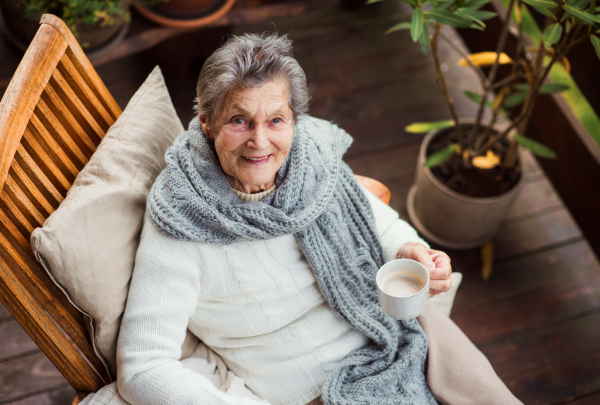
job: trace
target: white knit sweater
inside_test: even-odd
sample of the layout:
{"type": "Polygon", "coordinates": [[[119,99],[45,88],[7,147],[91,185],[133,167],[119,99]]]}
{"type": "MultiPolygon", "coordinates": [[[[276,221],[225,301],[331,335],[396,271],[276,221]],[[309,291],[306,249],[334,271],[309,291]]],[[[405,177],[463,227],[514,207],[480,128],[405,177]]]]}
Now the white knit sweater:
{"type": "MultiPolygon", "coordinates": [[[[225,246],[181,241],[161,233],[145,218],[125,312],[122,320],[118,345],[118,389],[123,398],[134,405],[199,404],[234,404],[257,403],[251,399],[223,393],[201,375],[183,367],[179,359],[187,327],[223,358],[229,369],[239,376],[254,393],[274,404],[302,405],[319,396],[321,387],[331,370],[345,355],[367,343],[366,337],[341,321],[325,301],[319,290],[313,273],[293,234],[263,241],[243,242],[225,246]]],[[[366,190],[373,209],[384,252],[384,261],[394,259],[397,251],[404,243],[415,242],[425,244],[411,227],[399,218],[397,213],[366,190]]]]}

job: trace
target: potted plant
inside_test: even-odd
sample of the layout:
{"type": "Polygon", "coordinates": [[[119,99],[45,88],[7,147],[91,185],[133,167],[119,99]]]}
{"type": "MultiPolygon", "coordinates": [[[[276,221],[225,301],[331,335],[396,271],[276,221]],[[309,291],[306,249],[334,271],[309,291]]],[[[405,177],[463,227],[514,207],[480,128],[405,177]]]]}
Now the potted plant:
{"type": "Polygon", "coordinates": [[[86,52],[97,52],[101,49],[113,45],[125,35],[128,22],[130,18],[128,1],[99,0],[95,1],[85,0],[0,0],[0,22],[2,26],[2,30],[15,46],[24,51],[35,35],[39,27],[39,21],[43,13],[48,13],[57,15],[67,24],[86,52]]]}
{"type": "Polygon", "coordinates": [[[237,0],[147,0],[143,1],[136,1],[136,8],[143,16],[156,23],[165,26],[186,29],[195,29],[209,24],[225,15],[234,5],[237,0]]]}
{"type": "MultiPolygon", "coordinates": [[[[416,181],[409,193],[407,207],[410,219],[418,230],[435,243],[449,248],[464,249],[479,246],[492,238],[517,195],[522,183],[522,168],[519,156],[519,148],[523,146],[542,158],[556,158],[555,153],[543,145],[524,136],[538,95],[567,90],[567,86],[546,82],[550,69],[557,63],[569,68],[566,56],[570,50],[582,41],[591,41],[600,58],[600,10],[595,0],[509,0],[495,51],[467,55],[442,32],[443,25],[459,28],[485,29],[484,21],[496,17],[496,13],[480,9],[492,0],[401,0],[413,9],[411,22],[402,22],[390,28],[387,33],[408,29],[414,42],[419,41],[425,54],[431,51],[434,61],[436,80],[443,94],[452,119],[443,121],[411,124],[405,129],[410,132],[427,132],[420,149],[416,173],[416,181]],[[464,56],[458,64],[474,70],[481,84],[480,93],[465,92],[466,96],[478,104],[476,116],[471,118],[458,117],[438,58],[438,44],[442,39],[464,56]],[[546,17],[544,32],[540,44],[529,44],[523,34],[521,15],[524,7],[531,7],[546,17]],[[511,56],[504,52],[508,34],[515,35],[516,48],[511,56]],[[500,65],[506,65],[510,72],[499,79],[498,72],[500,65]],[[500,115],[509,115],[504,126],[497,125],[500,115]],[[484,109],[489,109],[491,118],[484,120],[484,109]],[[517,29],[509,30],[511,23],[517,29]]],[[[369,5],[383,0],[368,0],[369,5]]]]}

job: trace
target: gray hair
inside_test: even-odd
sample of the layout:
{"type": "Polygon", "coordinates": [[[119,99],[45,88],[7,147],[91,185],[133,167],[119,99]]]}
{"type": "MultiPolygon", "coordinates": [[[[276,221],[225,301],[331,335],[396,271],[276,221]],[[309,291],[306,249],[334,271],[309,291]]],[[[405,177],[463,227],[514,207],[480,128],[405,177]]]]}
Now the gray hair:
{"type": "Polygon", "coordinates": [[[223,104],[232,90],[254,88],[261,86],[265,83],[279,79],[283,79],[288,82],[289,98],[289,104],[293,114],[294,120],[307,113],[309,100],[305,74],[293,55],[292,41],[286,35],[280,36],[275,33],[265,33],[259,34],[246,34],[239,36],[233,36],[207,59],[202,68],[197,85],[197,112],[202,116],[206,117],[209,123],[213,123],[223,104]]]}

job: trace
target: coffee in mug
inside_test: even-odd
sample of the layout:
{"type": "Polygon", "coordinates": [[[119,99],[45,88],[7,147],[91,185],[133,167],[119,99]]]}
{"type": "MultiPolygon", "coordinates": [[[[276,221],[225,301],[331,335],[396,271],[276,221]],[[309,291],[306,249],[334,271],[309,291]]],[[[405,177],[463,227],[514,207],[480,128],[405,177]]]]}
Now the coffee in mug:
{"type": "Polygon", "coordinates": [[[381,280],[381,287],[384,292],[390,295],[398,297],[407,297],[417,293],[423,289],[423,285],[416,279],[408,275],[401,271],[394,271],[384,275],[381,280]]]}

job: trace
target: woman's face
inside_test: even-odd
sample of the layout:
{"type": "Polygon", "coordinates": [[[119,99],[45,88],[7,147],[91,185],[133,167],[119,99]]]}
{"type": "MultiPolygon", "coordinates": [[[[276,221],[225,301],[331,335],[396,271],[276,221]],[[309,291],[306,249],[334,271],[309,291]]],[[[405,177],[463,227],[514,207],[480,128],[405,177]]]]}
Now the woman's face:
{"type": "Polygon", "coordinates": [[[199,118],[205,134],[214,140],[215,148],[222,168],[226,174],[233,188],[246,193],[258,192],[269,189],[274,183],[276,173],[283,163],[291,147],[293,135],[293,114],[289,105],[288,86],[284,80],[267,82],[260,87],[235,91],[227,99],[221,113],[210,128],[204,117],[199,118]]]}

